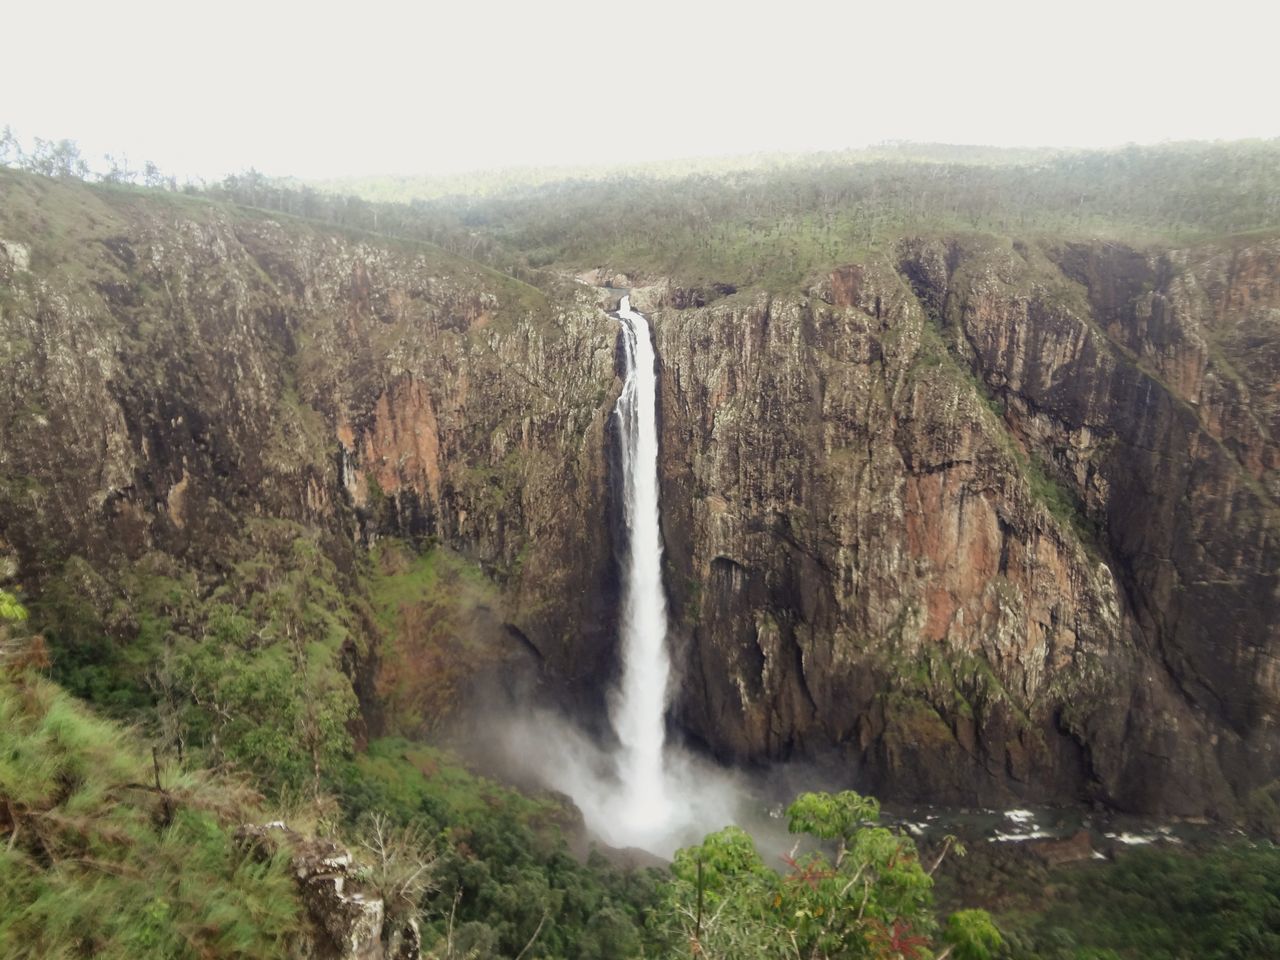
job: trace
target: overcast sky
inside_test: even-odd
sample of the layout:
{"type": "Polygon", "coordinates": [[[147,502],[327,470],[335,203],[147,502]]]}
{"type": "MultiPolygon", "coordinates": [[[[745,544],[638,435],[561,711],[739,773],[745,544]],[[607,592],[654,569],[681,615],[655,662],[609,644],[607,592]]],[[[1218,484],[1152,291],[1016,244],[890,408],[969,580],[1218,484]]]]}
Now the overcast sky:
{"type": "Polygon", "coordinates": [[[1279,5],[1271,0],[1229,0],[1192,4],[1138,0],[982,0],[698,2],[433,2],[215,2],[62,3],[46,0],[10,5],[4,15],[0,118],[22,137],[75,138],[92,160],[107,151],[155,161],[169,173],[213,177],[252,166],[270,173],[315,177],[368,173],[420,173],[527,164],[592,163],[761,151],[843,148],[890,140],[1017,145],[1099,146],[1170,139],[1280,136],[1280,84],[1275,65],[1279,5]]]}

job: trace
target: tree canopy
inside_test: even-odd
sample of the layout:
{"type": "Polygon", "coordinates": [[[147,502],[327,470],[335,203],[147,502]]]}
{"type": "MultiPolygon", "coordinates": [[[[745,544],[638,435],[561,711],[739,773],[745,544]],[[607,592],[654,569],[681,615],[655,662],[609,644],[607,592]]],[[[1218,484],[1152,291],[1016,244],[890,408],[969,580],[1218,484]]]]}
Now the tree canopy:
{"type": "Polygon", "coordinates": [[[692,956],[713,958],[833,960],[922,960],[949,953],[966,960],[984,960],[1000,947],[1001,937],[984,911],[966,911],[953,915],[946,929],[941,954],[933,952],[940,931],[933,911],[932,870],[924,868],[912,839],[879,824],[880,809],[875,799],[847,792],[802,794],[787,808],[788,831],[797,837],[796,847],[782,858],[783,873],[769,868],[746,832],[734,826],[710,835],[700,845],[680,850],[675,857],[659,922],[673,927],[671,938],[686,943],[692,956]]]}

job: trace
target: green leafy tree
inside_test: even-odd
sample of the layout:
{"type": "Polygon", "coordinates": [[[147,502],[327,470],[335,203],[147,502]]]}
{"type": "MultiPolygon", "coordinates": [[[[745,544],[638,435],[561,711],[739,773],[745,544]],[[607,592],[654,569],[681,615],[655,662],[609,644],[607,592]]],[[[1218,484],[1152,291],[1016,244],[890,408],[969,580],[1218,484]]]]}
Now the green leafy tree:
{"type": "Polygon", "coordinates": [[[941,955],[934,952],[933,940],[938,931],[933,915],[932,876],[922,865],[912,839],[879,825],[879,804],[873,799],[848,790],[839,794],[805,793],[788,808],[788,831],[801,837],[791,854],[783,857],[788,872],[781,874],[768,868],[745,832],[733,826],[707,837],[701,845],[677,852],[662,917],[673,939],[681,939],[692,956],[714,958],[801,958],[805,960],[919,960],[950,955],[966,960],[983,960],[1001,945],[1000,935],[984,911],[967,911],[952,919],[941,955]],[[795,852],[804,841],[817,847],[800,855],[795,852]]]}
{"type": "Polygon", "coordinates": [[[12,622],[25,620],[27,616],[27,611],[14,595],[0,588],[0,621],[7,621],[12,622]]]}
{"type": "Polygon", "coordinates": [[[104,157],[107,168],[106,172],[101,175],[102,182],[117,184],[126,184],[133,183],[137,176],[137,171],[132,169],[129,165],[128,157],[124,155],[117,156],[107,153],[104,157]]]}
{"type": "Polygon", "coordinates": [[[763,862],[750,836],[740,828],[731,826],[707,836],[700,845],[678,851],[671,867],[672,876],[663,906],[655,915],[660,937],[686,945],[691,956],[753,960],[785,955],[791,938],[780,912],[783,890],[779,876],[763,862]]]}
{"type": "Polygon", "coordinates": [[[978,910],[962,910],[950,915],[943,938],[951,945],[956,960],[994,960],[1003,944],[1003,939],[986,911],[978,910]]]}
{"type": "Polygon", "coordinates": [[[12,633],[11,627],[19,625],[28,618],[28,611],[13,594],[0,588],[0,667],[14,676],[32,670],[42,671],[50,665],[43,637],[38,634],[32,635],[28,632],[12,633]]]}
{"type": "Polygon", "coordinates": [[[340,665],[344,650],[355,650],[360,642],[355,615],[335,584],[338,575],[332,563],[301,529],[282,523],[259,524],[262,551],[236,565],[234,574],[190,615],[193,622],[184,626],[201,639],[171,630],[173,653],[170,676],[156,678],[173,699],[173,737],[190,743],[214,764],[228,758],[254,773],[263,786],[320,794],[325,774],[352,752],[350,724],[358,712],[355,694],[340,665]]]}

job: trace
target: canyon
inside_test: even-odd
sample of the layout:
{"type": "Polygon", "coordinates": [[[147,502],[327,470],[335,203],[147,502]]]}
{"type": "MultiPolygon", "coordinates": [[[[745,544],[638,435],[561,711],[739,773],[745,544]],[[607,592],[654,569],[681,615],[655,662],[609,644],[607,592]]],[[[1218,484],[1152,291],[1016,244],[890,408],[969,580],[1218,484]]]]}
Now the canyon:
{"type": "MultiPolygon", "coordinates": [[[[1083,801],[1137,813],[1247,819],[1280,779],[1280,240],[1256,234],[1178,246],[1037,237],[908,234],[790,289],[683,288],[675,279],[631,273],[632,303],[650,319],[656,356],[664,578],[670,609],[671,733],[729,764],[814,763],[829,777],[890,799],[957,804],[1083,801]]],[[[0,170],[0,546],[32,600],[73,588],[104,642],[128,651],[146,626],[126,611],[138,569],[192,577],[207,594],[260,545],[264,521],[288,524],[319,546],[356,625],[338,657],[360,705],[359,738],[393,723],[377,691],[397,638],[361,611],[368,551],[382,541],[447,551],[490,585],[462,626],[472,640],[449,666],[462,688],[425,725],[474,708],[480,690],[550,702],[599,729],[617,676],[621,588],[617,437],[609,421],[623,383],[619,330],[593,288],[562,277],[535,287],[443,249],[191,198],[116,191],[0,170]]],[[[59,622],[44,626],[56,658],[59,622]]]]}

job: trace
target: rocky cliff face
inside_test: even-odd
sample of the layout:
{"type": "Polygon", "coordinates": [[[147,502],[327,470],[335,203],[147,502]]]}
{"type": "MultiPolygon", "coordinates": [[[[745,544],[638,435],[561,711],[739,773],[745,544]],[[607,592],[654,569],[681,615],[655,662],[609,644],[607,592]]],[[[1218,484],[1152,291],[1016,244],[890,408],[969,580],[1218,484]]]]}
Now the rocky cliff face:
{"type": "MultiPolygon", "coordinates": [[[[902,241],[893,252],[838,269],[803,293],[637,291],[636,305],[651,312],[661,366],[664,532],[680,681],[673,710],[681,729],[722,756],[742,760],[825,758],[846,781],[891,797],[947,801],[1096,800],[1143,812],[1230,813],[1280,777],[1280,450],[1280,243],[1254,240],[1151,253],[1105,244],[1020,244],[975,239],[902,241]]],[[[450,547],[498,583],[504,671],[531,660],[582,710],[599,709],[613,666],[616,575],[611,542],[607,419],[616,391],[616,326],[586,298],[542,293],[434,249],[324,232],[304,224],[197,202],[75,187],[0,172],[0,535],[21,557],[21,579],[35,591],[80,555],[103,569],[160,554],[215,585],[241,555],[249,520],[278,517],[311,532],[353,590],[363,544],[389,533],[450,547]]],[[[345,660],[375,720],[374,629],[345,660]]],[[[118,644],[139,627],[110,617],[121,588],[94,600],[118,644]]]]}
{"type": "MultiPolygon", "coordinates": [[[[608,672],[613,615],[603,427],[617,388],[613,352],[616,328],[598,309],[569,300],[554,304],[538,291],[430,247],[371,241],[197,201],[97,189],[0,172],[0,348],[5,376],[0,384],[0,534],[22,559],[21,580],[34,590],[77,555],[104,571],[156,555],[199,572],[209,589],[243,553],[246,521],[264,517],[296,522],[319,541],[354,592],[358,544],[389,534],[451,546],[501,583],[510,656],[537,659],[570,690],[594,690],[587,680],[608,672]]],[[[376,655],[371,631],[366,649],[346,652],[354,673],[366,673],[376,655]]],[[[107,590],[95,600],[106,622],[120,592],[107,590]]],[[[126,645],[137,625],[124,622],[114,640],[126,645]]]]}
{"type": "Polygon", "coordinates": [[[701,310],[658,309],[656,327],[663,361],[666,529],[676,610],[684,610],[685,674],[677,705],[683,725],[722,754],[739,758],[826,755],[861,772],[861,783],[894,795],[936,800],[1099,799],[1126,809],[1194,815],[1227,811],[1280,775],[1275,729],[1280,647],[1280,513],[1276,506],[1276,377],[1280,331],[1280,245],[1260,242],[1147,254],[1103,244],[1036,247],[974,241],[904,241],[893,257],[839,269],[801,297],[737,296],[701,310]]]}

